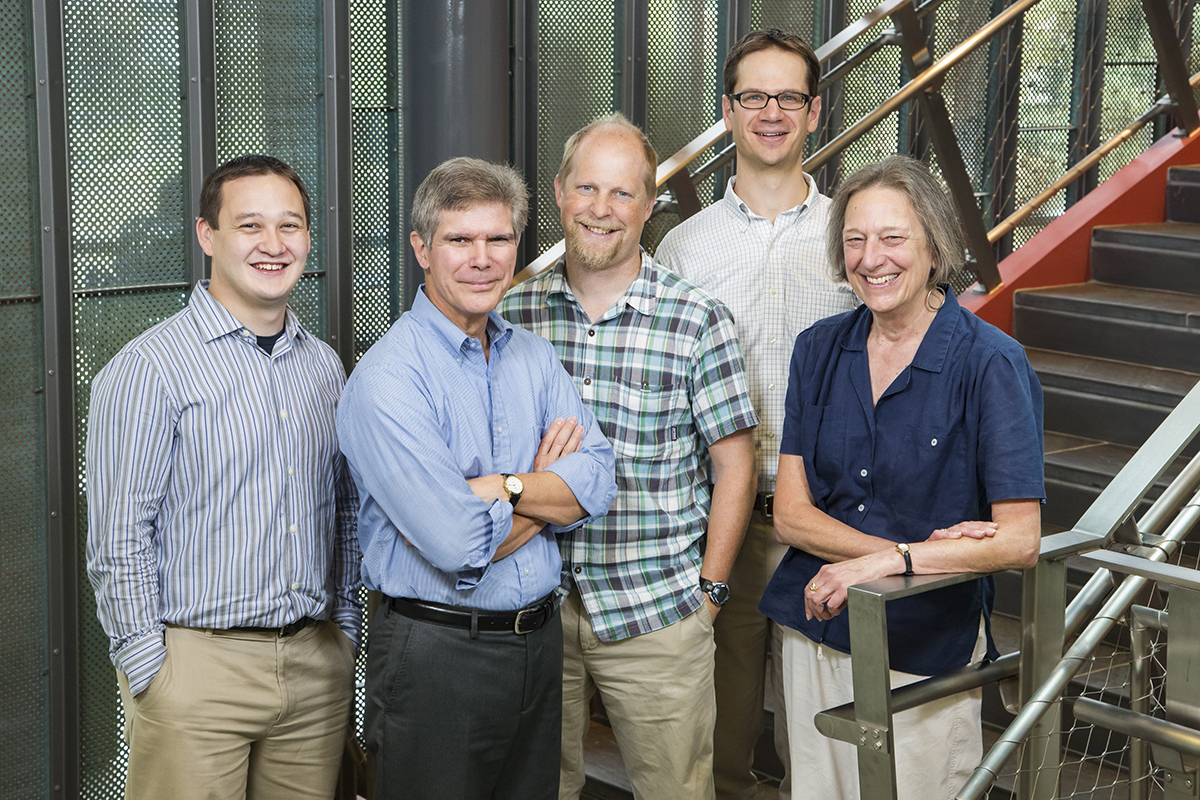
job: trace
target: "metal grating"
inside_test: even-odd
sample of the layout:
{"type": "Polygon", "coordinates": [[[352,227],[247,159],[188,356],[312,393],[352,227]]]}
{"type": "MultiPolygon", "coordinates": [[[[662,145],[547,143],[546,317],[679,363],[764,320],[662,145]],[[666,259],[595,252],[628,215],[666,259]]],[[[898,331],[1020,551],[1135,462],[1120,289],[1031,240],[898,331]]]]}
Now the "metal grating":
{"type": "Polygon", "coordinates": [[[815,48],[820,43],[816,36],[816,13],[813,0],[803,0],[797,3],[790,0],[753,0],[751,7],[751,30],[757,30],[768,27],[775,27],[799,36],[815,48]]]}
{"type": "Polygon", "coordinates": [[[537,194],[537,237],[539,250],[543,252],[563,237],[553,190],[553,180],[561,161],[563,144],[570,135],[596,117],[613,111],[615,94],[614,69],[617,55],[614,0],[579,4],[570,0],[545,0],[538,3],[538,162],[534,190],[537,194]]]}
{"type": "MultiPolygon", "coordinates": [[[[265,153],[282,159],[297,171],[310,193],[313,208],[312,247],[306,267],[308,271],[321,271],[325,265],[322,227],[324,203],[322,47],[320,37],[322,19],[321,0],[254,0],[250,3],[219,0],[215,3],[217,146],[219,162],[249,152],[265,153]]],[[[305,328],[324,339],[325,321],[325,298],[323,277],[308,287],[302,312],[294,295],[292,305],[305,328]]]]}
{"type": "MultiPolygon", "coordinates": [[[[717,60],[716,48],[720,21],[717,0],[705,0],[699,3],[649,3],[647,115],[647,133],[661,160],[668,158],[714,122],[720,115],[718,76],[721,65],[717,60]]],[[[652,253],[668,230],[678,224],[678,214],[662,212],[651,219],[643,231],[642,242],[652,253]]],[[[705,204],[716,198],[715,180],[710,178],[695,187],[699,196],[705,204]]],[[[717,153],[714,147],[699,156],[690,169],[694,169],[717,153]]]]}
{"type": "MultiPolygon", "coordinates": [[[[187,259],[181,183],[183,102],[180,91],[182,48],[176,3],[113,4],[96,0],[64,4],[64,17],[71,200],[72,272],[75,291],[160,284],[179,285],[186,279],[187,259]]],[[[82,792],[85,797],[119,797],[122,793],[126,754],[120,735],[120,704],[106,639],[96,619],[92,589],[82,568],[79,575],[82,792]]],[[[82,447],[86,432],[87,396],[93,374],[128,340],[165,315],[121,295],[75,296],[74,321],[78,465],[83,468],[82,447]]],[[[79,563],[83,565],[87,507],[79,495],[79,563]]],[[[168,314],[181,306],[177,299],[168,314]]],[[[169,290],[178,299],[182,290],[169,290]]]]}
{"type": "MultiPolygon", "coordinates": [[[[1104,86],[1101,129],[1101,140],[1106,141],[1149,108],[1157,99],[1157,57],[1140,0],[1109,0],[1104,57],[1104,86]]],[[[1099,180],[1105,180],[1147,148],[1154,140],[1154,126],[1146,126],[1100,162],[1099,180]]]]}
{"type": "Polygon", "coordinates": [[[403,217],[400,167],[403,147],[398,95],[400,83],[400,41],[395,4],[382,0],[356,0],[351,5],[352,111],[354,180],[353,185],[353,293],[356,361],[381,337],[401,313],[402,282],[402,256],[408,244],[400,229],[403,217]]]}
{"type": "Polygon", "coordinates": [[[6,632],[6,646],[0,653],[0,703],[7,709],[3,725],[6,757],[0,765],[0,795],[22,799],[44,797],[50,782],[49,634],[46,601],[48,582],[45,473],[46,455],[42,309],[36,197],[36,168],[32,149],[36,124],[32,100],[32,43],[29,37],[28,3],[6,0],[0,4],[0,226],[0,362],[5,379],[0,384],[0,429],[6,433],[0,452],[0,496],[5,511],[0,516],[0,546],[5,555],[0,571],[0,628],[6,632]]]}

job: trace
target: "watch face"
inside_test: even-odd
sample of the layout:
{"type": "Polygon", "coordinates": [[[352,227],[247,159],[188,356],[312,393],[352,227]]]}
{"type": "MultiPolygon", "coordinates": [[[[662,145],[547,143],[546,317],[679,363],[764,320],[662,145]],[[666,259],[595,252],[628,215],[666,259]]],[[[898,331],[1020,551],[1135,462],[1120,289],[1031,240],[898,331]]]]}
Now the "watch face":
{"type": "Polygon", "coordinates": [[[721,606],[727,602],[730,596],[730,589],[725,583],[714,583],[709,594],[711,599],[716,605],[721,606]]]}
{"type": "Polygon", "coordinates": [[[521,480],[514,475],[509,475],[505,480],[505,489],[512,495],[520,495],[523,491],[523,484],[521,480]]]}

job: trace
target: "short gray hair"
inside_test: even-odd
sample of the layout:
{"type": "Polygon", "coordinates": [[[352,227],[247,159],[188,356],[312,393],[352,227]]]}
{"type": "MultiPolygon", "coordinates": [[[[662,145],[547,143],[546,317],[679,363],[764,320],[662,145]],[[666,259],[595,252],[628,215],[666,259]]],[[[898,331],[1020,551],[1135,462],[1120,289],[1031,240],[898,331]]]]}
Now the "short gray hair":
{"type": "Polygon", "coordinates": [[[846,210],[853,195],[874,187],[890,188],[903,194],[908,200],[921,224],[933,264],[929,286],[946,283],[964,266],[965,246],[958,218],[946,192],[923,163],[906,156],[894,155],[874,164],[864,167],[843,180],[834,193],[828,229],[827,253],[834,280],[846,283],[847,277],[843,240],[846,210]]]}
{"type": "Polygon", "coordinates": [[[445,161],[434,169],[419,186],[414,197],[411,219],[412,227],[425,243],[429,247],[439,225],[443,211],[461,211],[481,204],[498,203],[510,208],[514,234],[519,238],[525,227],[528,214],[529,192],[522,176],[510,166],[467,157],[459,157],[445,161]]]}

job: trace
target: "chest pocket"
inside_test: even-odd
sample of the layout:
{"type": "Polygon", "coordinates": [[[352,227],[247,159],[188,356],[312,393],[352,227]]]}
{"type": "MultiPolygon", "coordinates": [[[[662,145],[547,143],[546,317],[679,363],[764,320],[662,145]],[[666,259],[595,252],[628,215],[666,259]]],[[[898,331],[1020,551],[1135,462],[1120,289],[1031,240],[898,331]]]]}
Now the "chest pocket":
{"type": "Polygon", "coordinates": [[[650,461],[660,460],[677,454],[685,439],[692,439],[690,431],[682,430],[688,405],[686,387],[682,380],[656,373],[637,370],[615,370],[608,384],[608,397],[599,398],[605,409],[603,427],[619,459],[650,461]]]}
{"type": "Polygon", "coordinates": [[[976,478],[974,464],[968,464],[966,456],[966,439],[959,424],[947,424],[937,427],[913,424],[906,427],[900,441],[906,464],[896,478],[902,482],[907,474],[909,491],[898,492],[895,501],[897,511],[919,522],[931,530],[953,524],[974,516],[963,517],[963,504],[976,478]]]}

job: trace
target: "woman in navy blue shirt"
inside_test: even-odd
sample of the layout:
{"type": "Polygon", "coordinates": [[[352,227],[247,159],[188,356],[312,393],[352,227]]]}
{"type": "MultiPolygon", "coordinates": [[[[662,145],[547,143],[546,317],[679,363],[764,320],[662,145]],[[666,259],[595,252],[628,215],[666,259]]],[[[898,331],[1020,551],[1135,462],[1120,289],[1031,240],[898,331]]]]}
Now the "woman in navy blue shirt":
{"type": "MultiPolygon", "coordinates": [[[[921,163],[898,155],[849,176],[835,193],[829,228],[829,257],[837,278],[848,281],[863,303],[857,310],[820,321],[797,337],[792,359],[775,502],[776,538],[791,546],[764,595],[760,608],[782,627],[784,688],[793,784],[813,798],[858,798],[856,748],[817,733],[813,714],[852,699],[846,588],[887,575],[997,571],[1036,564],[1040,532],[1040,502],[1043,497],[1042,391],[1019,343],[959,306],[947,281],[962,266],[964,249],[954,212],[945,193],[921,163]]],[[[888,604],[889,651],[894,686],[996,656],[987,622],[995,589],[989,577],[888,604]]],[[[952,798],[982,756],[979,690],[896,715],[894,727],[899,798],[952,798]]]]}

